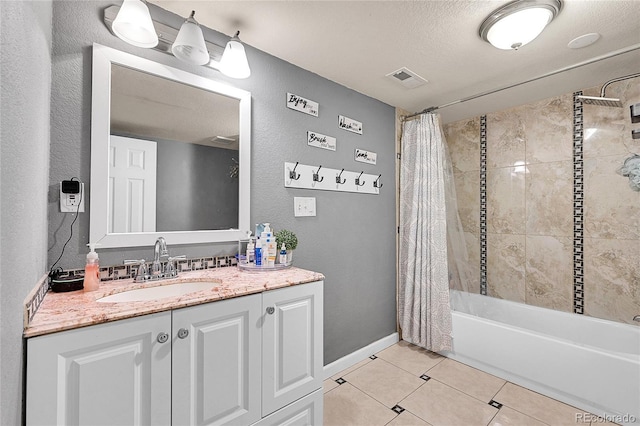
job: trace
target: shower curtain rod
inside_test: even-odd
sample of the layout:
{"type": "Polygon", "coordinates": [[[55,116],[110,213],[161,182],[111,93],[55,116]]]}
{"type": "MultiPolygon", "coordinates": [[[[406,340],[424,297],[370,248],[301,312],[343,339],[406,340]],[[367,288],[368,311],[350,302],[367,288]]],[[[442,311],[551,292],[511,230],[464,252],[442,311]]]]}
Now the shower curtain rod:
{"type": "Polygon", "coordinates": [[[611,52],[607,54],[592,58],[588,60],[549,72],[533,78],[520,82],[474,95],[447,103],[442,105],[429,107],[421,111],[403,117],[402,122],[422,114],[428,113],[447,107],[472,100],[532,82],[581,67],[587,65],[640,49],[640,44],[636,44],[631,46],[611,52]]]}

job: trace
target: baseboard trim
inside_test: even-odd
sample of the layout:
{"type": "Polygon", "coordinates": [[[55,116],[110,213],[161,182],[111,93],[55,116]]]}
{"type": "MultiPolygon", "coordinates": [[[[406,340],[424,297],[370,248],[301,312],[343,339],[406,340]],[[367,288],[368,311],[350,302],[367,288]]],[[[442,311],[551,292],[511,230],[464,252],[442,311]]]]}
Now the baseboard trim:
{"type": "Polygon", "coordinates": [[[399,336],[397,332],[391,334],[345,356],[327,365],[325,365],[323,370],[325,379],[329,378],[337,373],[346,369],[352,366],[378,352],[388,347],[393,345],[399,341],[399,336]]]}

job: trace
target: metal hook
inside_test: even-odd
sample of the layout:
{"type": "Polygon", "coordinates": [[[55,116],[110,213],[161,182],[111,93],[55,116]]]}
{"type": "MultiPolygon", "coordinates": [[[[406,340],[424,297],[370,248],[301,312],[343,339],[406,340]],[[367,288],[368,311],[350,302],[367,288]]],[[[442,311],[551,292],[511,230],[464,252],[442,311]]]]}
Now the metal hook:
{"type": "Polygon", "coordinates": [[[319,178],[319,172],[322,166],[320,165],[318,169],[314,174],[313,172],[313,181],[316,182],[322,182],[324,178],[325,177],[319,178]]]}
{"type": "Polygon", "coordinates": [[[344,170],[344,167],[339,174],[339,175],[336,176],[336,183],[339,184],[344,184],[346,182],[346,178],[342,179],[341,180],[341,176],[344,170]]]}
{"type": "Polygon", "coordinates": [[[297,167],[298,163],[297,161],[296,163],[293,170],[291,171],[290,171],[289,175],[290,179],[294,180],[298,180],[300,178],[300,174],[297,174],[295,171],[297,167]]]}
{"type": "Polygon", "coordinates": [[[365,183],[365,181],[362,181],[362,183],[360,183],[360,177],[362,176],[363,172],[362,170],[360,174],[355,180],[355,181],[356,186],[363,186],[365,183]]]}
{"type": "Polygon", "coordinates": [[[381,176],[381,174],[380,174],[377,179],[373,182],[373,186],[376,188],[380,188],[384,185],[381,183],[379,183],[381,176]]]}

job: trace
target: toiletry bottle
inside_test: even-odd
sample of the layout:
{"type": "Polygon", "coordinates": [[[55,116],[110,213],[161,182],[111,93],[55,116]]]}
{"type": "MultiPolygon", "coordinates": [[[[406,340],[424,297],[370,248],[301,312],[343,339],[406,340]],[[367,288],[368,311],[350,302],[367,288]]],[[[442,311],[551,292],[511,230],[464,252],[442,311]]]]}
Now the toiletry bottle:
{"type": "Polygon", "coordinates": [[[91,243],[87,245],[90,247],[90,251],[86,257],[86,262],[84,278],[84,291],[93,291],[98,290],[100,284],[99,269],[99,259],[98,255],[95,251],[95,243],[91,243]]]}
{"type": "Polygon", "coordinates": [[[262,266],[262,254],[263,256],[261,239],[259,236],[256,240],[255,247],[254,252],[255,250],[254,256],[255,254],[255,265],[258,266],[262,266]]]}
{"type": "Polygon", "coordinates": [[[264,229],[261,235],[262,243],[262,259],[263,265],[271,267],[275,266],[275,262],[277,254],[277,248],[276,243],[271,230],[269,223],[265,223],[264,229]]]}
{"type": "Polygon", "coordinates": [[[284,265],[285,264],[287,263],[287,255],[285,243],[283,242],[281,246],[280,252],[279,263],[284,265]]]}
{"type": "Polygon", "coordinates": [[[254,263],[255,250],[255,246],[251,237],[250,236],[246,252],[246,259],[247,263],[254,263]]]}

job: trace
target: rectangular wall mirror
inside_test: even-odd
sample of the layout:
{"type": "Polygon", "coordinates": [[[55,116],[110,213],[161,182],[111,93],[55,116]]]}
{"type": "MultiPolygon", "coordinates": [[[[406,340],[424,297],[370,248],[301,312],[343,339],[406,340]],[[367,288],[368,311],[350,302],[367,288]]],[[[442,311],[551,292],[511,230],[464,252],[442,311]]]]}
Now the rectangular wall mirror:
{"type": "Polygon", "coordinates": [[[164,236],[169,244],[191,244],[236,241],[250,230],[249,192],[251,128],[251,96],[249,92],[190,73],[94,43],[93,50],[92,93],[90,241],[100,243],[102,248],[152,245],[159,236],[164,236]]]}

